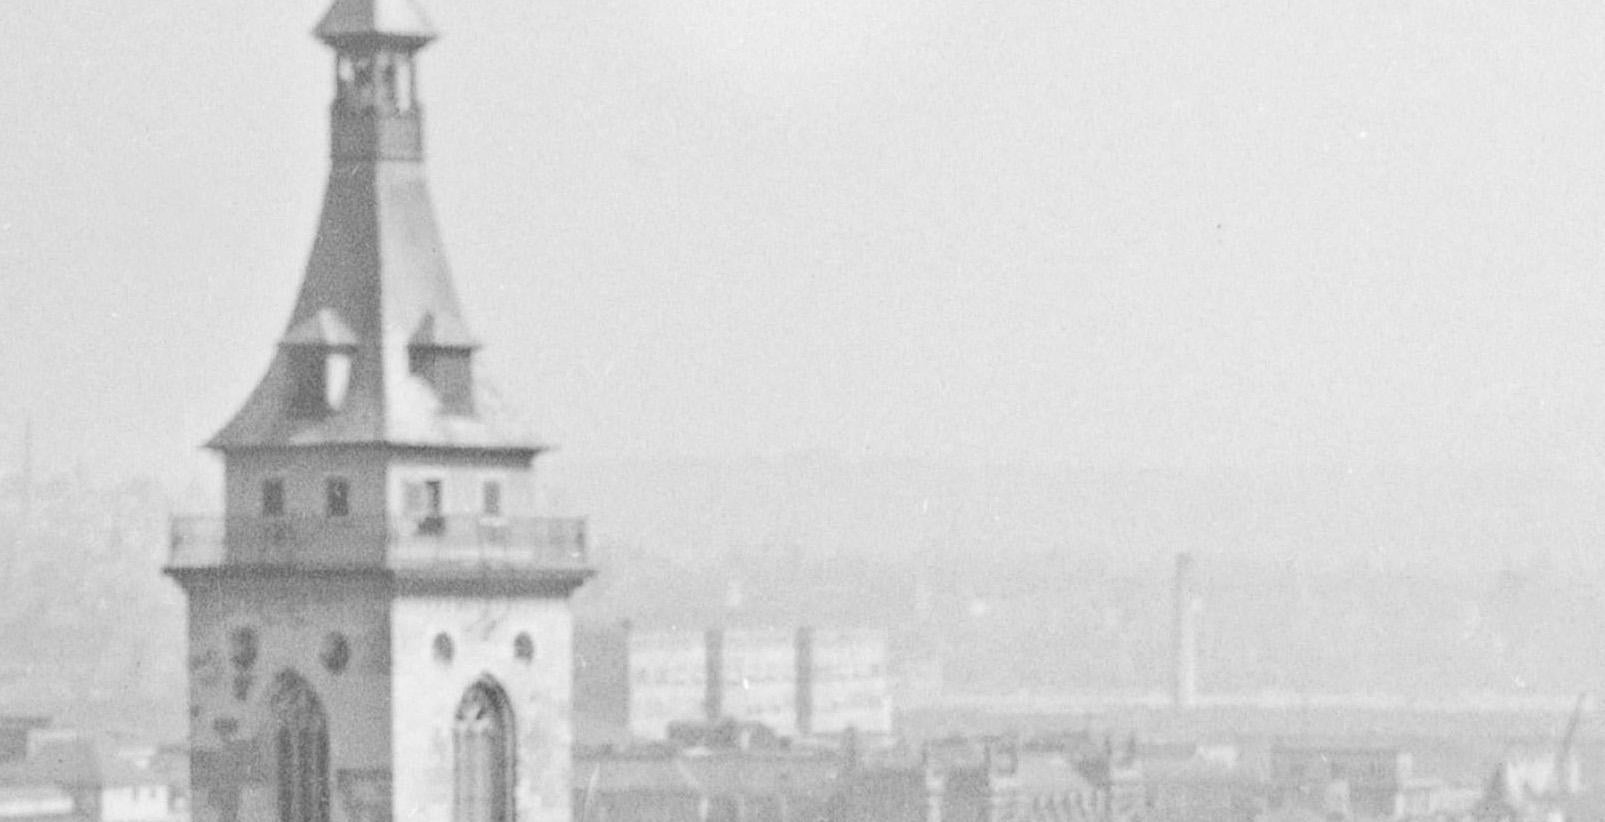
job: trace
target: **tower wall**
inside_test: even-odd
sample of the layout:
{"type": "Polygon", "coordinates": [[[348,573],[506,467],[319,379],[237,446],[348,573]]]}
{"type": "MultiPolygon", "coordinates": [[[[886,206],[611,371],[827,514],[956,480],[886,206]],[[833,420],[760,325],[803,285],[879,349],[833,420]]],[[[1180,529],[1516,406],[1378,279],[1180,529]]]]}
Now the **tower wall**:
{"type": "Polygon", "coordinates": [[[265,449],[230,455],[225,466],[225,506],[231,551],[239,554],[235,559],[254,561],[264,559],[338,565],[377,564],[382,556],[384,538],[382,521],[385,509],[385,465],[381,452],[351,447],[323,449],[265,449]],[[283,534],[273,532],[274,521],[262,514],[262,484],[271,477],[284,482],[283,534]],[[328,517],[325,507],[325,482],[334,476],[346,479],[349,487],[349,516],[338,519],[328,517]]]}
{"type": "Polygon", "coordinates": [[[287,516],[324,516],[324,478],[332,476],[345,476],[351,483],[351,510],[354,515],[380,514],[384,509],[384,460],[379,453],[348,448],[311,450],[303,449],[261,450],[233,456],[226,463],[225,490],[225,509],[232,514],[255,515],[261,512],[261,482],[271,476],[285,479],[287,516]]]}
{"type": "Polygon", "coordinates": [[[570,750],[571,742],[572,620],[566,599],[409,594],[397,597],[391,609],[394,714],[390,719],[394,744],[394,819],[412,822],[451,822],[455,766],[454,725],[459,704],[471,686],[488,677],[509,699],[515,730],[515,817],[522,822],[571,822],[570,750]],[[518,635],[528,633],[535,651],[527,661],[517,654],[518,635]],[[437,646],[444,635],[451,645],[449,657],[444,659],[437,646]]]}
{"type": "Polygon", "coordinates": [[[358,822],[354,779],[390,768],[390,730],[388,582],[373,575],[234,574],[188,584],[193,815],[196,822],[229,822],[277,819],[271,704],[278,675],[289,670],[305,681],[316,695],[327,721],[329,743],[330,809],[332,822],[358,822]]]}
{"type": "Polygon", "coordinates": [[[388,479],[392,515],[405,515],[406,487],[409,483],[435,479],[442,479],[444,492],[443,509],[446,515],[478,514],[482,508],[483,483],[493,480],[502,484],[502,515],[512,517],[527,517],[536,514],[535,476],[528,458],[512,455],[454,457],[447,452],[422,458],[396,457],[390,462],[388,479]]]}

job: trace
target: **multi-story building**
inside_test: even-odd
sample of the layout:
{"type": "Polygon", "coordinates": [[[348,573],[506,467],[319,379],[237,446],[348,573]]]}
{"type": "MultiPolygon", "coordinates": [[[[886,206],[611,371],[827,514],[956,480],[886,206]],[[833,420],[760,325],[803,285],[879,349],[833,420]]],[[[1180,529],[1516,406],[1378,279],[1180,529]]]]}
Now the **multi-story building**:
{"type": "Polygon", "coordinates": [[[631,732],[644,739],[663,739],[672,724],[725,718],[762,723],[783,737],[843,733],[850,729],[863,733],[888,733],[892,729],[886,638],[882,631],[802,628],[795,631],[744,628],[697,631],[667,630],[629,630],[626,654],[628,721],[631,732]]]}
{"type": "Polygon", "coordinates": [[[725,748],[689,753],[663,748],[646,748],[629,751],[582,753],[576,757],[574,777],[576,822],[806,822],[832,818],[839,772],[838,758],[824,751],[725,748]]]}
{"type": "Polygon", "coordinates": [[[1406,789],[1412,784],[1412,758],[1409,752],[1394,746],[1327,745],[1312,742],[1279,744],[1271,747],[1269,761],[1272,805],[1309,807],[1358,819],[1389,819],[1400,813],[1406,789]]]}
{"type": "Polygon", "coordinates": [[[436,33],[412,0],[335,0],[314,33],[332,50],[331,167],[322,216],[294,308],[266,373],[241,409],[207,445],[223,457],[224,517],[175,521],[169,572],[188,596],[193,815],[204,822],[568,821],[570,809],[571,592],[588,577],[582,522],[544,517],[537,507],[533,460],[544,448],[489,383],[458,300],[435,221],[425,174],[418,58],[436,33]]]}

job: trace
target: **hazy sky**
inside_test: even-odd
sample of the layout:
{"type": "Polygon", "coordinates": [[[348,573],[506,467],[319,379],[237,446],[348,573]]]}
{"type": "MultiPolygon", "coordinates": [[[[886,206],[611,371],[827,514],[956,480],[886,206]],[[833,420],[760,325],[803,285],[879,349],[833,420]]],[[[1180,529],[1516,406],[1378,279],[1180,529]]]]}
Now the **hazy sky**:
{"type": "MultiPolygon", "coordinates": [[[[434,194],[460,290],[500,385],[523,402],[570,460],[691,454],[717,458],[821,449],[848,457],[1169,463],[1430,461],[1599,463],[1605,448],[1605,7],[1596,2],[1294,2],[1084,3],[1067,0],[425,0],[443,36],[421,61],[434,194]]],[[[330,55],[308,35],[325,1],[9,0],[0,3],[0,386],[0,464],[11,464],[23,419],[34,418],[41,462],[181,477],[209,460],[197,450],[258,380],[291,308],[324,188],[330,55]]]]}

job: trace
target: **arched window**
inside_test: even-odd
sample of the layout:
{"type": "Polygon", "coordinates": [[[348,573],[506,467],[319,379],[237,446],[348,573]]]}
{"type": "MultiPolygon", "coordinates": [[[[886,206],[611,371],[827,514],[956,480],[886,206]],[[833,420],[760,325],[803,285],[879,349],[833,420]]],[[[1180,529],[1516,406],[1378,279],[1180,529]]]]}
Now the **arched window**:
{"type": "Polygon", "coordinates": [[[272,714],[278,813],[279,822],[329,822],[328,736],[326,718],[317,697],[305,680],[293,671],[283,671],[276,679],[270,706],[272,714]]]}
{"type": "Polygon", "coordinates": [[[504,691],[487,678],[471,686],[458,707],[455,724],[455,822],[513,822],[513,810],[514,736],[513,719],[504,691]]]}

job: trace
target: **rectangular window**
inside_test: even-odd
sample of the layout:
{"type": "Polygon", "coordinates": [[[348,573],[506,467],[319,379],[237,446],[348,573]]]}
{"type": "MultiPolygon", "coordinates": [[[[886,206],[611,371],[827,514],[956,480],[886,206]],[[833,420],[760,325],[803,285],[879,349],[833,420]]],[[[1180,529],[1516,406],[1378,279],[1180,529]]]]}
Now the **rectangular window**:
{"type": "Polygon", "coordinates": [[[425,513],[430,516],[438,517],[442,514],[443,506],[443,484],[441,480],[433,479],[424,481],[426,509],[425,513]]]}
{"type": "Polygon", "coordinates": [[[349,487],[348,479],[337,477],[326,478],[325,488],[326,492],[326,515],[330,517],[346,517],[350,514],[349,487]]]}
{"type": "Polygon", "coordinates": [[[482,511],[484,515],[492,517],[502,516],[502,486],[499,481],[491,480],[483,482],[482,505],[482,511]]]}
{"type": "Polygon", "coordinates": [[[437,478],[418,482],[409,482],[406,487],[406,504],[407,514],[417,522],[417,532],[422,535],[438,536],[445,532],[445,522],[442,515],[443,505],[443,482],[437,478]]]}
{"type": "Polygon", "coordinates": [[[274,517],[283,516],[285,512],[285,487],[283,478],[270,478],[262,481],[261,488],[261,508],[263,516],[274,517]]]}

